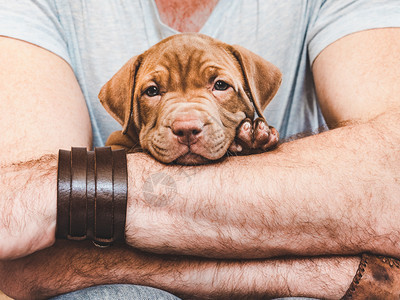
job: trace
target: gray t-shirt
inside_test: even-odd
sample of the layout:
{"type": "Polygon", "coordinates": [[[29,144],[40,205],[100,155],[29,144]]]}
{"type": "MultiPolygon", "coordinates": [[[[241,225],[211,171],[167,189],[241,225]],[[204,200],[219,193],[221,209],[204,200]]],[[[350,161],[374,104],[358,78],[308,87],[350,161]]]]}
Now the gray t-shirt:
{"type": "MultiPolygon", "coordinates": [[[[279,67],[283,74],[282,86],[274,99],[264,113],[269,123],[278,129],[283,138],[303,131],[313,131],[325,125],[324,121],[319,109],[314,87],[311,69],[313,61],[326,46],[344,36],[359,31],[373,28],[392,27],[400,27],[400,0],[362,0],[358,1],[342,0],[220,0],[206,23],[200,32],[231,44],[239,44],[262,56],[279,67]]],[[[165,37],[178,33],[161,22],[154,0],[0,0],[0,35],[9,36],[35,44],[55,53],[69,63],[74,71],[86,100],[93,126],[94,146],[102,146],[111,132],[122,128],[104,109],[97,98],[100,88],[129,58],[142,52],[165,37]]]]}

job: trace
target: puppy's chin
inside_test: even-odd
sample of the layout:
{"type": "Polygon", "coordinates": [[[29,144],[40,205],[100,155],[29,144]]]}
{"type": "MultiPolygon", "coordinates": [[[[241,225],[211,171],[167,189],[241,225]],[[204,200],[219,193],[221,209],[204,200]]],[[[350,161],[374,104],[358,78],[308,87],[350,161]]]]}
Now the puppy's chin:
{"type": "Polygon", "coordinates": [[[210,160],[200,155],[193,153],[189,152],[177,158],[174,162],[174,163],[182,165],[197,165],[206,164],[212,162],[212,160],[210,160]]]}

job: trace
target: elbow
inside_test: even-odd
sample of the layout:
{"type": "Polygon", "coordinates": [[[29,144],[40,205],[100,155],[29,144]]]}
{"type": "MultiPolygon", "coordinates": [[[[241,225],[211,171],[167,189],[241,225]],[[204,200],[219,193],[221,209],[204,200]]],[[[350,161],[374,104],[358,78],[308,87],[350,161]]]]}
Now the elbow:
{"type": "Polygon", "coordinates": [[[41,274],[38,270],[37,264],[35,265],[33,256],[25,258],[12,260],[0,260],[0,299],[4,299],[1,296],[1,292],[13,299],[46,299],[50,296],[54,296],[54,294],[49,293],[43,285],[47,280],[41,280],[41,274]]]}

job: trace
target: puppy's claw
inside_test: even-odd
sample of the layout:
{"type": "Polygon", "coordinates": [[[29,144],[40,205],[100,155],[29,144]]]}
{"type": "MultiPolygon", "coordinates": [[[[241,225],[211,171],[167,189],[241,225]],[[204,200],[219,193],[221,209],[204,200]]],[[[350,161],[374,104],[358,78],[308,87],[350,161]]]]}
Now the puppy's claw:
{"type": "Polygon", "coordinates": [[[246,132],[249,132],[252,126],[251,125],[250,121],[245,121],[242,126],[242,130],[246,132]]]}
{"type": "Polygon", "coordinates": [[[258,149],[263,149],[263,146],[269,141],[270,137],[270,129],[268,125],[266,124],[265,120],[259,118],[255,121],[254,125],[253,142],[253,148],[258,149]]]}
{"type": "Polygon", "coordinates": [[[239,127],[237,134],[237,139],[247,147],[251,147],[253,139],[253,132],[252,125],[250,119],[245,119],[244,121],[239,127]]]}

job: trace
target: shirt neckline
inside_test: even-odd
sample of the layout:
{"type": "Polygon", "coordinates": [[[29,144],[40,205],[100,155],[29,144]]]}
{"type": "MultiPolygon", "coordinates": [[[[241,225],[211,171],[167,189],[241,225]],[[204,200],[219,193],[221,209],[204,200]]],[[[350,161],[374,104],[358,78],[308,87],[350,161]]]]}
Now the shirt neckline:
{"type": "MultiPolygon", "coordinates": [[[[220,16],[227,13],[229,9],[225,9],[225,0],[219,0],[206,21],[200,29],[198,33],[206,34],[211,36],[221,24],[220,16]]],[[[153,9],[154,15],[158,24],[163,30],[167,32],[167,36],[173,34],[178,34],[183,33],[175,29],[164,23],[161,19],[158,8],[155,2],[155,0],[151,0],[152,7],[153,9]]],[[[234,5],[230,5],[227,7],[231,7],[234,5]]]]}

